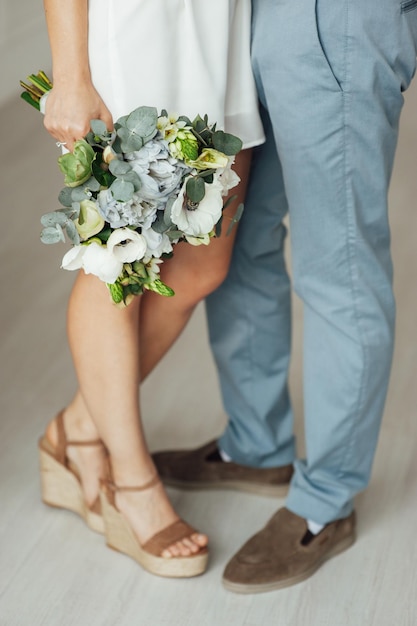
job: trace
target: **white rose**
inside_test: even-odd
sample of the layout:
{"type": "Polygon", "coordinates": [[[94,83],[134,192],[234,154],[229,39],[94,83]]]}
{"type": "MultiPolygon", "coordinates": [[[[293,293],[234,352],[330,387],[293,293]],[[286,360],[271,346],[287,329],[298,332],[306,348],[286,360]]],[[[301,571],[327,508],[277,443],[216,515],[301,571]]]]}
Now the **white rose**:
{"type": "Polygon", "coordinates": [[[198,206],[195,210],[190,210],[183,206],[185,190],[187,181],[185,181],[181,190],[171,209],[171,219],[173,223],[177,225],[179,230],[185,234],[195,237],[201,237],[211,232],[222,215],[223,202],[222,197],[222,185],[217,179],[210,184],[205,183],[205,196],[198,206]]]}

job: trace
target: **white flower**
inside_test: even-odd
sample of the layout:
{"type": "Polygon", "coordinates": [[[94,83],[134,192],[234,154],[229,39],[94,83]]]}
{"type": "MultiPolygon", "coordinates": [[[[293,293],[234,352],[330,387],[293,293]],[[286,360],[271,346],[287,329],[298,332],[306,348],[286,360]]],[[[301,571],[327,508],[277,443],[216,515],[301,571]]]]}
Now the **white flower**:
{"type": "Polygon", "coordinates": [[[227,195],[228,191],[234,187],[237,186],[240,181],[240,178],[232,168],[232,166],[234,163],[234,157],[231,157],[226,167],[218,170],[214,175],[214,179],[219,181],[222,187],[222,194],[223,196],[227,195]]]}
{"type": "Polygon", "coordinates": [[[115,282],[122,271],[123,267],[123,263],[112,254],[110,254],[106,246],[93,242],[91,244],[75,246],[68,251],[63,258],[61,268],[68,270],[72,270],[83,269],[86,274],[91,274],[95,275],[104,282],[111,284],[115,282]]]}
{"type": "Polygon", "coordinates": [[[107,249],[110,255],[114,256],[119,262],[125,263],[129,263],[137,260],[141,260],[146,252],[147,245],[146,240],[142,235],[128,228],[121,228],[114,231],[110,236],[107,242],[107,249]]]}
{"type": "Polygon", "coordinates": [[[86,274],[92,274],[96,276],[102,281],[109,284],[113,284],[121,273],[123,269],[123,262],[110,252],[107,247],[94,242],[84,247],[86,248],[83,257],[83,268],[86,274]]]}
{"type": "Polygon", "coordinates": [[[201,237],[211,232],[216,223],[218,222],[222,214],[223,203],[222,196],[222,188],[221,184],[218,180],[214,180],[211,184],[205,184],[205,195],[203,199],[195,210],[189,210],[184,205],[184,200],[186,180],[181,190],[171,209],[171,219],[173,223],[177,225],[179,230],[185,234],[195,237],[201,237]]]}
{"type": "Polygon", "coordinates": [[[160,258],[163,253],[170,253],[173,248],[171,243],[168,237],[165,233],[158,233],[151,228],[142,228],[142,236],[146,239],[147,249],[146,257],[147,259],[151,257],[160,258]]]}
{"type": "Polygon", "coordinates": [[[63,269],[70,270],[76,270],[82,268],[82,261],[86,246],[80,245],[75,245],[64,255],[61,266],[63,269]]]}

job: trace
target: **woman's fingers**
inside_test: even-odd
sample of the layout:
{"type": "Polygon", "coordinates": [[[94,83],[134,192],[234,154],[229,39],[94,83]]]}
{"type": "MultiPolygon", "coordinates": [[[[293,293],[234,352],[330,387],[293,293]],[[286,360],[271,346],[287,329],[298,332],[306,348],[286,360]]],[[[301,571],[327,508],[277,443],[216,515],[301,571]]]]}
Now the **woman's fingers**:
{"type": "Polygon", "coordinates": [[[113,120],[110,112],[92,85],[88,87],[84,85],[83,89],[74,90],[70,91],[55,88],[50,91],[47,99],[45,109],[44,126],[54,139],[71,151],[76,141],[85,137],[90,130],[91,119],[101,119],[109,131],[113,130],[113,120]]]}

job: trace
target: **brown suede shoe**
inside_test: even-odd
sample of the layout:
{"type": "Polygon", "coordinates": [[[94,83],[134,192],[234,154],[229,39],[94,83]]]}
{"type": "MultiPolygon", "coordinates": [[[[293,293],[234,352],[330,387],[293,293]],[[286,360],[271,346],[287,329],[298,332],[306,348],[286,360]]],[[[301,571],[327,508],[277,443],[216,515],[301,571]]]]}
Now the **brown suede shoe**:
{"type": "Polygon", "coordinates": [[[329,523],[319,534],[313,535],[308,531],[306,521],[285,508],[281,508],[270,520],[264,528],[245,543],[229,562],[224,572],[223,581],[224,587],[232,592],[249,594],[270,591],[293,585],[310,577],[325,561],[350,547],[355,542],[355,512],[346,518],[329,523]]]}
{"type": "Polygon", "coordinates": [[[214,440],[197,449],[160,452],[156,452],[152,456],[159,474],[165,484],[188,489],[231,489],[264,495],[278,497],[286,495],[291,477],[293,473],[293,465],[273,468],[256,468],[242,465],[232,462],[223,462],[219,455],[216,441],[214,440]]]}

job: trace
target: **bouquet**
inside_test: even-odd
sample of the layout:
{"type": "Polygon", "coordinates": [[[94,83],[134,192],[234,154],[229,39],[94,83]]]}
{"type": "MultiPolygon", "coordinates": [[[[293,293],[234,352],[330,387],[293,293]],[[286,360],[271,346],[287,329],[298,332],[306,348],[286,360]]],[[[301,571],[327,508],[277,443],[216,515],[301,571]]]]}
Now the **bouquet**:
{"type": "MultiPolygon", "coordinates": [[[[73,247],[63,256],[62,267],[68,270],[84,269],[106,283],[114,303],[123,306],[147,289],[166,296],[174,295],[173,290],[159,279],[160,264],[172,255],[175,244],[183,240],[193,245],[209,244],[212,237],[220,235],[223,210],[231,199],[224,204],[223,198],[240,180],[232,168],[234,157],[242,147],[241,139],[217,129],[215,124],[210,124],[207,117],[198,116],[192,121],[186,117],[157,110],[152,107],[142,106],[117,120],[114,131],[110,133],[101,120],[91,120],[91,129],[85,138],[76,141],[73,150],[58,157],[58,164],[64,175],[64,187],[59,195],[60,208],[41,216],[42,227],[41,242],[48,244],[70,241],[73,247]]],[[[44,72],[29,76],[30,84],[21,83],[25,90],[21,96],[28,102],[40,110],[40,102],[53,86],[44,72]]],[[[240,206],[231,222],[229,230],[240,218],[244,206],[240,206]]]]}

